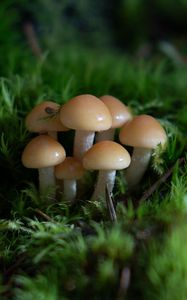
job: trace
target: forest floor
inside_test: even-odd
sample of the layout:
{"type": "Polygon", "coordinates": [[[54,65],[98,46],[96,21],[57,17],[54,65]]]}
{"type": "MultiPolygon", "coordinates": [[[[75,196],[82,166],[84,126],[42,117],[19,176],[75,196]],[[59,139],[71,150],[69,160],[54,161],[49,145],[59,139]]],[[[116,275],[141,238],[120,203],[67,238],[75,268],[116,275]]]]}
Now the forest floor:
{"type": "MultiPolygon", "coordinates": [[[[38,300],[85,299],[132,299],[187,300],[187,244],[186,240],[187,228],[187,166],[185,153],[186,149],[187,105],[187,68],[185,64],[175,65],[172,61],[158,57],[150,61],[134,59],[128,56],[80,49],[64,48],[63,52],[43,55],[38,59],[28,54],[16,68],[17,61],[9,63],[6,76],[0,79],[0,126],[1,130],[0,147],[1,182],[0,187],[0,299],[38,300]],[[89,173],[85,179],[85,191],[74,204],[63,202],[63,196],[51,200],[49,190],[41,197],[38,192],[38,177],[37,170],[25,169],[21,162],[21,154],[25,146],[34,135],[27,131],[24,124],[25,118],[34,105],[42,101],[49,100],[62,104],[72,97],[81,94],[92,94],[98,97],[107,94],[117,97],[132,109],[134,114],[149,114],[158,119],[166,130],[168,138],[167,147],[162,153],[155,151],[152,156],[151,162],[145,175],[134,193],[129,193],[121,172],[118,173],[114,191],[114,206],[117,220],[112,220],[105,199],[98,201],[89,201],[94,184],[95,174],[89,173]]],[[[73,140],[73,131],[58,135],[66,150],[67,154],[71,156],[73,140]]]]}

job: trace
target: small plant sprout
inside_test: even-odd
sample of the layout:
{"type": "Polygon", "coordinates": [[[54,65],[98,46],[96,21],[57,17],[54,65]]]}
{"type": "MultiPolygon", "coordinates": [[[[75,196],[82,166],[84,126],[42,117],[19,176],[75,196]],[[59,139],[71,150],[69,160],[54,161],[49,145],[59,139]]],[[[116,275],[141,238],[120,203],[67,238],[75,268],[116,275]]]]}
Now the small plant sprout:
{"type": "Polygon", "coordinates": [[[42,195],[48,187],[55,187],[54,166],[61,163],[66,157],[65,151],[62,145],[52,138],[46,135],[40,135],[31,140],[27,145],[24,150],[22,156],[22,162],[25,167],[30,168],[34,168],[38,169],[39,173],[39,190],[42,195]]]}
{"type": "Polygon", "coordinates": [[[68,201],[72,202],[76,199],[77,187],[77,180],[81,179],[83,177],[85,170],[82,164],[79,160],[74,157],[66,157],[66,159],[60,164],[56,166],[55,167],[55,175],[57,179],[63,180],[63,186],[64,198],[68,201]]]}
{"type": "Polygon", "coordinates": [[[110,194],[111,194],[114,186],[116,173],[116,170],[121,170],[128,167],[130,163],[130,156],[126,149],[119,144],[115,142],[111,141],[102,141],[93,145],[85,154],[83,158],[83,167],[88,170],[99,170],[98,178],[94,192],[91,198],[96,200],[101,197],[105,198],[106,194],[106,185],[110,194]]]}
{"type": "Polygon", "coordinates": [[[129,108],[118,99],[114,97],[109,95],[105,95],[105,96],[100,97],[101,101],[106,105],[110,112],[112,117],[112,125],[110,129],[100,132],[97,135],[97,140],[98,142],[104,140],[112,140],[114,139],[115,129],[118,128],[122,127],[125,123],[132,119],[132,114],[129,108]]]}
{"type": "Polygon", "coordinates": [[[75,130],[74,149],[73,156],[81,160],[84,154],[88,149],[92,147],[94,139],[95,132],[100,131],[106,130],[110,128],[112,123],[111,116],[109,111],[105,104],[96,97],[88,94],[89,95],[80,95],[71,99],[67,103],[62,106],[60,113],[60,117],[63,124],[67,127],[75,130]]]}
{"type": "Polygon", "coordinates": [[[57,140],[57,131],[66,131],[69,129],[64,126],[60,120],[59,115],[60,105],[54,102],[50,101],[45,101],[35,106],[27,116],[25,121],[26,127],[29,131],[33,132],[42,133],[40,134],[46,133],[50,136],[57,140]]]}
{"type": "Polygon", "coordinates": [[[158,145],[165,146],[167,139],[166,132],[157,120],[151,116],[147,115],[140,115],[135,117],[132,121],[130,121],[123,126],[120,132],[119,138],[121,143],[129,146],[134,147],[130,166],[125,173],[125,178],[127,182],[129,189],[133,189],[140,181],[144,174],[148,166],[152,153],[153,149],[155,149],[158,145]]]}

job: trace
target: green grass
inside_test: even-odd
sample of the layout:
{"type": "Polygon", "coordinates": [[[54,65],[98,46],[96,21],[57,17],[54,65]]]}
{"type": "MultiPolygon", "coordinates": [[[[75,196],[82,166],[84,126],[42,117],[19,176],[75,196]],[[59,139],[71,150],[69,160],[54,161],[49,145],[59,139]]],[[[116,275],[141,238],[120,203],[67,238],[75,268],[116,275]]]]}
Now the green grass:
{"type": "MultiPolygon", "coordinates": [[[[17,62],[14,69],[0,80],[0,166],[2,175],[0,189],[0,264],[2,272],[0,280],[0,299],[14,299],[18,300],[45,299],[53,300],[70,299],[186,299],[187,295],[185,276],[187,270],[185,233],[186,235],[187,197],[187,165],[185,160],[180,166],[177,162],[180,157],[185,157],[187,114],[187,70],[186,66],[176,67],[169,61],[160,58],[150,61],[135,61],[130,57],[72,47],[44,55],[40,62],[28,54],[23,62],[17,62]],[[142,113],[150,114],[159,119],[167,131],[168,137],[168,145],[165,153],[154,153],[152,161],[136,194],[126,197],[126,188],[119,173],[115,190],[116,209],[118,221],[115,225],[110,220],[109,214],[104,203],[89,202],[89,189],[93,183],[94,178],[90,174],[86,182],[88,190],[76,204],[71,206],[59,199],[55,202],[51,201],[47,193],[42,198],[38,196],[37,183],[37,172],[23,167],[21,163],[22,150],[33,135],[27,132],[24,126],[24,118],[32,107],[43,100],[50,99],[62,104],[72,97],[82,93],[90,93],[95,95],[112,94],[131,106],[135,114],[142,113]],[[175,164],[173,173],[144,203],[138,204],[138,200],[148,188],[175,164]],[[124,270],[130,273],[129,283],[127,278],[123,279],[122,274],[126,274],[124,270]],[[179,287],[179,293],[175,287],[179,287]]],[[[69,154],[71,150],[72,136],[68,132],[60,138],[69,154]]]]}

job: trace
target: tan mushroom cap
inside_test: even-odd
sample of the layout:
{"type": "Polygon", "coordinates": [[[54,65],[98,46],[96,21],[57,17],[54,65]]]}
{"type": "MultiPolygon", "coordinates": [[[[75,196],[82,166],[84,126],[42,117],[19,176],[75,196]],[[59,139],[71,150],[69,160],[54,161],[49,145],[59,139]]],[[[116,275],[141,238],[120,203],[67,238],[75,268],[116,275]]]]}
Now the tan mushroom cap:
{"type": "Polygon", "coordinates": [[[106,105],[110,112],[112,117],[112,124],[111,128],[120,128],[123,124],[132,119],[132,113],[131,113],[129,108],[118,99],[110,95],[105,95],[101,97],[100,98],[105,105],[106,105]]]}
{"type": "Polygon", "coordinates": [[[138,147],[154,149],[158,144],[162,144],[163,145],[166,143],[167,139],[166,133],[165,131],[157,120],[151,116],[147,115],[141,115],[134,117],[134,119],[125,124],[122,128],[120,132],[119,137],[121,143],[127,145],[134,147],[138,147]]]}
{"type": "Polygon", "coordinates": [[[55,175],[57,179],[64,179],[69,180],[73,179],[77,180],[82,178],[84,174],[85,170],[83,167],[82,163],[74,157],[66,157],[66,159],[60,164],[56,166],[55,167],[55,175]]]}
{"type": "Polygon", "coordinates": [[[66,155],[65,151],[62,145],[55,140],[50,137],[46,135],[40,135],[31,140],[27,145],[24,150],[22,156],[22,162],[25,167],[30,168],[43,168],[52,166],[56,165],[60,163],[65,159],[66,155]]]}
{"type": "Polygon", "coordinates": [[[130,163],[130,156],[126,149],[119,144],[115,142],[111,141],[102,141],[97,143],[91,148],[86,152],[83,158],[83,165],[85,169],[92,170],[118,170],[123,169],[128,167],[130,163]]]}
{"type": "Polygon", "coordinates": [[[100,131],[110,129],[112,122],[110,113],[108,109],[100,99],[92,95],[86,94],[88,95],[80,95],[71,99],[65,104],[62,107],[60,113],[60,117],[64,125],[72,129],[76,130],[95,131],[100,131]]]}
{"type": "Polygon", "coordinates": [[[53,131],[66,131],[69,129],[64,126],[60,120],[59,115],[59,113],[60,105],[51,101],[45,101],[35,106],[27,116],[26,119],[25,123],[28,130],[32,132],[40,132],[38,133],[53,131]]]}

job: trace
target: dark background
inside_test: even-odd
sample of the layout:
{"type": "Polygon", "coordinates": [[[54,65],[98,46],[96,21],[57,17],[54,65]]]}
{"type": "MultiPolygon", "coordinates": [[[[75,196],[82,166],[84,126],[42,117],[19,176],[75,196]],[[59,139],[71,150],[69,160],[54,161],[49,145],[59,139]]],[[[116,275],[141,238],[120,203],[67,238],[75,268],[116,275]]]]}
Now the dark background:
{"type": "Polygon", "coordinates": [[[56,1],[58,0],[37,0],[30,3],[27,1],[18,1],[2,0],[0,7],[0,14],[2,22],[0,33],[1,44],[5,43],[10,45],[14,41],[24,42],[25,30],[25,26],[28,22],[32,24],[35,32],[40,41],[41,47],[45,49],[73,44],[78,44],[90,47],[111,49],[116,51],[135,53],[146,47],[145,55],[148,55],[157,50],[159,42],[164,41],[171,43],[185,53],[187,41],[186,33],[187,27],[187,1],[162,0],[155,1],[147,0],[117,0],[113,1],[101,0],[86,0],[82,1],[70,0],[56,1]],[[14,38],[17,33],[17,40],[14,38]]]}

